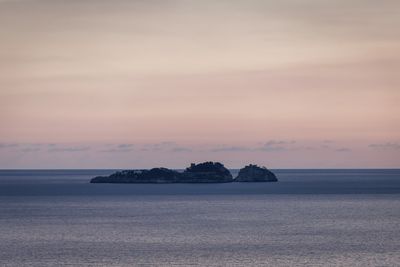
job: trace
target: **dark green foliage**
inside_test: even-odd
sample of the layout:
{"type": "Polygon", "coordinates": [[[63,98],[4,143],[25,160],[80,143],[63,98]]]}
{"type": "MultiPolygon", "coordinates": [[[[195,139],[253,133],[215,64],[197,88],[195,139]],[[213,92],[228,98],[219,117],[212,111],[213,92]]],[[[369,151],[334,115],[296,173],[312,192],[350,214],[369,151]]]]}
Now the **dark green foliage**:
{"type": "Polygon", "coordinates": [[[155,168],[148,170],[126,170],[117,172],[107,177],[96,177],[91,180],[91,183],[208,183],[229,182],[233,182],[232,176],[228,170],[221,163],[207,162],[196,165],[194,163],[182,173],[165,168],[155,168]]]}
{"type": "Polygon", "coordinates": [[[237,182],[272,182],[277,181],[276,175],[264,167],[259,167],[256,165],[249,165],[241,169],[237,178],[233,180],[231,173],[224,165],[218,162],[206,162],[198,164],[191,164],[183,173],[173,170],[165,168],[155,168],[148,170],[129,170],[119,171],[109,176],[101,176],[93,178],[90,182],[93,183],[224,183],[236,181],[237,182]]]}
{"type": "Polygon", "coordinates": [[[232,182],[232,176],[228,169],[224,167],[224,165],[218,162],[205,162],[196,165],[192,163],[190,167],[189,167],[184,171],[183,176],[186,179],[193,180],[193,182],[232,182]]]}
{"type": "Polygon", "coordinates": [[[260,166],[249,164],[251,165],[246,166],[240,170],[238,175],[235,179],[235,181],[240,182],[276,182],[277,180],[275,174],[271,172],[271,171],[264,167],[258,167],[260,166]]]}

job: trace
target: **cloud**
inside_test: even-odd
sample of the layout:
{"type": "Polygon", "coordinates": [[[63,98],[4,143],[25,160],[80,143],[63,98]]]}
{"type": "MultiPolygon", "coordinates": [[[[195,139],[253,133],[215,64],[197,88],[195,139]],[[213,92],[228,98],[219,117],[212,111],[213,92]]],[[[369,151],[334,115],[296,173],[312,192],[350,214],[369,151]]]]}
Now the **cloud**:
{"type": "Polygon", "coordinates": [[[179,146],[176,144],[178,143],[167,141],[164,142],[148,144],[143,145],[143,146],[141,149],[141,151],[164,151],[169,150],[169,151],[179,146]]]}
{"type": "Polygon", "coordinates": [[[400,148],[400,144],[398,143],[386,142],[388,143],[382,143],[370,144],[369,147],[373,149],[388,150],[388,149],[393,150],[399,150],[400,148]]]}
{"type": "Polygon", "coordinates": [[[190,148],[186,147],[181,147],[177,146],[179,147],[175,147],[170,150],[173,152],[191,152],[194,151],[190,148]]]}
{"type": "Polygon", "coordinates": [[[118,145],[117,146],[117,147],[123,149],[132,148],[136,145],[132,144],[120,144],[118,145]]]}
{"type": "Polygon", "coordinates": [[[49,152],[72,152],[85,151],[90,149],[90,147],[88,146],[63,146],[58,144],[50,143],[0,143],[0,149],[5,148],[15,148],[15,151],[24,152],[37,152],[42,151],[47,148],[48,153],[49,152]]]}
{"type": "Polygon", "coordinates": [[[291,141],[286,141],[282,140],[278,141],[274,140],[271,140],[265,143],[266,146],[281,145],[290,145],[295,143],[297,142],[293,140],[291,141]]]}
{"type": "Polygon", "coordinates": [[[50,143],[10,143],[6,144],[1,142],[0,146],[0,150],[2,148],[16,148],[15,152],[16,151],[27,153],[28,152],[36,152],[43,151],[52,152],[75,152],[86,151],[90,149],[90,148],[91,147],[82,145],[68,146],[58,144],[50,143]]]}
{"type": "Polygon", "coordinates": [[[353,151],[349,148],[343,148],[345,147],[341,148],[335,149],[335,151],[340,152],[349,152],[353,151]]]}
{"type": "Polygon", "coordinates": [[[5,148],[12,148],[17,147],[20,145],[16,143],[0,143],[0,149],[5,148]]]}
{"type": "Polygon", "coordinates": [[[292,146],[297,142],[293,140],[289,141],[283,140],[270,140],[265,143],[260,147],[259,147],[255,150],[265,151],[269,152],[270,151],[281,151],[290,150],[294,148],[292,146]]]}
{"type": "Polygon", "coordinates": [[[41,151],[41,148],[39,147],[26,147],[28,148],[24,148],[19,151],[23,152],[37,152],[41,151]]]}
{"type": "Polygon", "coordinates": [[[180,146],[174,142],[159,142],[161,143],[144,144],[142,145],[125,143],[121,144],[109,144],[106,149],[99,150],[99,152],[118,153],[129,152],[133,151],[152,152],[189,152],[194,150],[188,147],[180,146]]]}
{"type": "Polygon", "coordinates": [[[55,145],[53,148],[49,148],[48,151],[49,152],[79,152],[91,150],[89,146],[73,146],[69,147],[63,146],[64,147],[59,147],[55,145]]]}
{"type": "Polygon", "coordinates": [[[273,146],[265,145],[261,147],[257,149],[257,150],[269,152],[270,151],[283,151],[288,150],[288,148],[284,146],[273,146]]]}
{"type": "Polygon", "coordinates": [[[254,149],[246,147],[240,146],[229,146],[223,145],[223,146],[210,149],[211,152],[236,152],[249,151],[254,150],[254,149]]]}
{"type": "Polygon", "coordinates": [[[296,141],[292,140],[270,140],[264,143],[259,143],[258,145],[254,146],[243,146],[227,145],[223,145],[212,148],[207,151],[214,152],[232,152],[261,151],[268,152],[275,151],[298,150],[310,150],[315,148],[308,146],[294,146],[295,143],[296,145],[296,141]]]}
{"type": "Polygon", "coordinates": [[[308,150],[315,150],[316,148],[312,146],[306,145],[307,146],[296,145],[298,141],[292,140],[271,140],[264,143],[259,143],[255,146],[242,146],[228,145],[224,145],[212,148],[206,151],[213,152],[244,152],[248,151],[253,152],[259,151],[263,152],[284,151],[308,150]]]}
{"type": "Polygon", "coordinates": [[[111,148],[109,148],[101,150],[99,150],[99,152],[114,153],[126,152],[130,152],[135,150],[135,145],[133,144],[129,144],[123,143],[121,144],[112,144],[107,146],[111,148]]]}
{"type": "Polygon", "coordinates": [[[325,139],[327,140],[323,140],[321,145],[319,146],[322,148],[326,149],[330,149],[333,144],[334,146],[335,142],[336,141],[325,139]]]}

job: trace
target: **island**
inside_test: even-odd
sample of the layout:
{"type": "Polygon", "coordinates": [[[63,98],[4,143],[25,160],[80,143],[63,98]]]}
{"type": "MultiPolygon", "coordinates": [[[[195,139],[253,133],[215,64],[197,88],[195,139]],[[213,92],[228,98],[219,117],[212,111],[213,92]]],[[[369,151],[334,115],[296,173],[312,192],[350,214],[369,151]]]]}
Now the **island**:
{"type": "Polygon", "coordinates": [[[276,176],[264,167],[259,167],[256,165],[249,165],[239,171],[239,176],[235,180],[230,172],[222,163],[209,161],[204,163],[196,164],[193,163],[182,172],[165,168],[158,168],[135,170],[129,170],[119,171],[107,176],[98,176],[90,180],[90,183],[169,183],[219,183],[242,182],[262,182],[277,181],[276,176]]]}
{"type": "Polygon", "coordinates": [[[235,182],[276,182],[278,181],[276,175],[265,167],[260,167],[256,165],[250,164],[250,165],[244,167],[244,168],[240,169],[238,176],[235,178],[235,182]]]}

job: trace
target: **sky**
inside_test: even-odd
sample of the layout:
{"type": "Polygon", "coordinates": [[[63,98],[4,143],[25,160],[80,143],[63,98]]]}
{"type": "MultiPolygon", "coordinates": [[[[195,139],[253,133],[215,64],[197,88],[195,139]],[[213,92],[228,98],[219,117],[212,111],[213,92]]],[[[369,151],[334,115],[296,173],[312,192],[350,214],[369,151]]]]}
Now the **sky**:
{"type": "Polygon", "coordinates": [[[0,0],[0,168],[146,168],[159,166],[181,168],[192,162],[220,161],[230,168],[237,168],[249,163],[264,165],[270,168],[400,168],[400,0],[380,0],[263,0],[201,0],[130,0],[0,0]]]}

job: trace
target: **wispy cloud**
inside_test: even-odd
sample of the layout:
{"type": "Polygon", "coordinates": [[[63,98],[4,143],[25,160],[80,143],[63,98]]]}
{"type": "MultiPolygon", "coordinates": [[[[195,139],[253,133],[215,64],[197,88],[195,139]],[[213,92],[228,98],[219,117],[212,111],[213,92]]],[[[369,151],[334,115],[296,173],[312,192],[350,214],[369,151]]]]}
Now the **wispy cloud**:
{"type": "Polygon", "coordinates": [[[209,150],[212,152],[235,152],[250,151],[255,149],[253,148],[252,148],[241,146],[230,146],[224,145],[220,147],[216,147],[209,150]]]}
{"type": "Polygon", "coordinates": [[[310,148],[311,147],[306,147],[294,146],[297,142],[293,140],[269,140],[269,141],[252,146],[247,146],[223,145],[214,147],[208,150],[208,151],[213,152],[240,152],[253,151],[253,152],[257,151],[270,152],[275,151],[296,150],[305,149],[309,150],[310,148]]]}
{"type": "Polygon", "coordinates": [[[12,148],[17,147],[20,145],[16,143],[0,143],[0,149],[5,148],[12,148]]]}
{"type": "Polygon", "coordinates": [[[293,145],[297,142],[293,140],[289,141],[283,140],[271,140],[269,141],[268,141],[261,146],[256,149],[257,150],[270,152],[268,151],[282,151],[289,150],[294,148],[293,145]]]}
{"type": "Polygon", "coordinates": [[[190,152],[194,150],[192,148],[179,145],[177,143],[173,142],[166,141],[166,142],[153,143],[143,144],[132,144],[128,143],[118,144],[107,144],[105,149],[98,150],[100,151],[98,152],[118,153],[129,152],[133,151],[150,152],[190,152]]]}
{"type": "Polygon", "coordinates": [[[393,150],[398,150],[400,149],[400,145],[399,143],[387,142],[385,143],[380,143],[370,144],[369,147],[373,149],[377,149],[386,150],[390,149],[393,150]]]}
{"type": "MultiPolygon", "coordinates": [[[[197,153],[195,152],[226,153],[257,152],[264,152],[295,151],[328,150],[334,152],[349,152],[353,150],[348,147],[343,147],[335,145],[330,145],[334,141],[322,141],[326,146],[318,145],[318,142],[311,144],[303,144],[295,140],[267,140],[269,141],[245,145],[226,144],[216,145],[190,146],[168,141],[164,142],[141,144],[130,143],[104,144],[73,144],[51,143],[0,143],[0,148],[7,148],[21,152],[39,152],[43,153],[50,152],[82,152],[92,150],[97,152],[112,153],[128,153],[133,151],[151,153],[197,153]]],[[[400,145],[396,143],[385,143],[383,144],[371,144],[369,147],[379,149],[398,149],[400,145]]]]}
{"type": "Polygon", "coordinates": [[[345,147],[341,148],[335,149],[336,152],[349,152],[353,151],[349,148],[346,148],[345,147]]]}
{"type": "Polygon", "coordinates": [[[320,148],[327,149],[331,149],[332,147],[335,143],[335,141],[327,139],[326,139],[322,141],[320,147],[320,148]]]}
{"type": "Polygon", "coordinates": [[[176,152],[185,152],[192,151],[192,149],[191,148],[178,145],[176,142],[166,141],[164,142],[149,144],[145,144],[142,146],[141,151],[148,152],[159,152],[163,151],[176,152]]]}
{"type": "Polygon", "coordinates": [[[49,152],[78,152],[87,151],[91,149],[90,146],[64,146],[58,147],[60,146],[54,146],[53,148],[49,148],[48,151],[49,152]]]}
{"type": "Polygon", "coordinates": [[[309,145],[303,145],[297,144],[298,142],[294,140],[270,140],[263,143],[258,143],[254,145],[244,146],[227,145],[227,144],[222,145],[211,148],[205,151],[212,152],[267,152],[288,151],[302,151],[300,150],[308,151],[317,149],[319,148],[309,145]]]}
{"type": "Polygon", "coordinates": [[[121,144],[117,145],[118,148],[125,149],[132,148],[136,145],[132,144],[121,144]]]}
{"type": "Polygon", "coordinates": [[[172,147],[171,152],[192,152],[193,150],[193,149],[186,147],[182,147],[178,146],[173,148],[172,147]]]}
{"type": "Polygon", "coordinates": [[[40,147],[25,147],[27,148],[23,148],[19,151],[24,152],[38,152],[42,150],[40,147]]]}
{"type": "Polygon", "coordinates": [[[121,143],[123,144],[115,144],[107,145],[108,148],[100,150],[99,151],[99,152],[116,153],[130,152],[135,150],[135,145],[133,144],[121,143]]]}

